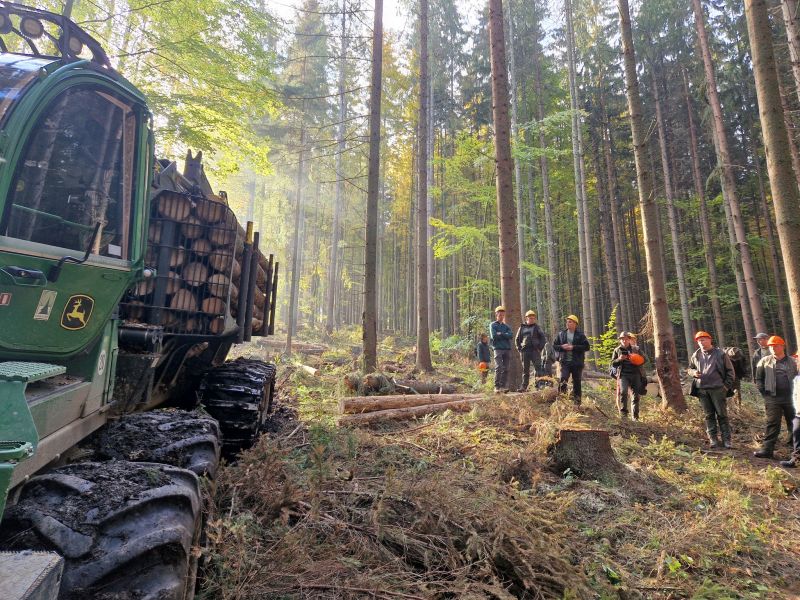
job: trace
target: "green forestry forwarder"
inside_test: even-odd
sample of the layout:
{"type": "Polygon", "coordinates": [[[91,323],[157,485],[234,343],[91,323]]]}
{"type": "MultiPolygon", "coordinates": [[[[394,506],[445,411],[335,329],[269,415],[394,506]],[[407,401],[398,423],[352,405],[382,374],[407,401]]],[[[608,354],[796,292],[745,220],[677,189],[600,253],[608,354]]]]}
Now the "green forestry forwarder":
{"type": "Polygon", "coordinates": [[[183,599],[193,597],[202,517],[201,477],[213,478],[222,447],[234,452],[254,442],[269,415],[274,388],[275,366],[251,359],[224,362],[233,344],[273,333],[278,264],[258,251],[258,234],[239,225],[223,194],[213,195],[198,157],[189,156],[182,175],[171,162],[154,160],[152,121],[144,96],[112,68],[100,44],[61,15],[0,1],[0,516],[0,598],[90,598],[183,599]]]}

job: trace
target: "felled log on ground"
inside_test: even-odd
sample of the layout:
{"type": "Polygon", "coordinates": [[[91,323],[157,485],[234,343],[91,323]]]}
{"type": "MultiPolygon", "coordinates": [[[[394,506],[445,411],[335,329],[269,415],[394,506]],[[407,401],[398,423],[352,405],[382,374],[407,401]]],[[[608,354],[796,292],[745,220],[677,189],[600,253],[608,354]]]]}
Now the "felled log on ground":
{"type": "MultiPolygon", "coordinates": [[[[464,412],[469,411],[483,396],[454,401],[395,409],[383,410],[358,414],[350,414],[341,416],[338,421],[340,425],[361,425],[394,420],[401,420],[423,415],[443,412],[448,410],[464,412]]],[[[434,396],[434,398],[442,398],[442,396],[434,396]]]]}
{"type": "Polygon", "coordinates": [[[370,412],[382,411],[422,406],[426,406],[445,403],[479,399],[484,396],[479,394],[421,394],[415,395],[367,396],[345,397],[339,400],[339,410],[341,414],[360,414],[370,412]]]}
{"type": "Polygon", "coordinates": [[[444,384],[433,382],[426,382],[411,380],[405,380],[395,379],[393,383],[400,388],[409,388],[412,392],[416,392],[418,394],[454,394],[456,391],[456,386],[451,384],[444,384]]]}
{"type": "Polygon", "coordinates": [[[617,459],[611,446],[608,430],[578,430],[562,429],[557,432],[556,440],[548,449],[548,462],[551,470],[558,474],[562,474],[569,469],[577,476],[587,479],[596,479],[608,483],[616,482],[622,472],[624,467],[617,459]]]}

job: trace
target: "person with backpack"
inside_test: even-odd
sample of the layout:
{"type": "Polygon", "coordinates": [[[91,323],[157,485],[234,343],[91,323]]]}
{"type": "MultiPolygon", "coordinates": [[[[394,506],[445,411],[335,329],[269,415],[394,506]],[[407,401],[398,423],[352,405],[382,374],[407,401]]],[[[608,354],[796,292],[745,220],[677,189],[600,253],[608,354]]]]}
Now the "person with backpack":
{"type": "Polygon", "coordinates": [[[536,361],[540,359],[542,351],[546,343],[546,338],[544,333],[536,321],[537,317],[536,313],[532,310],[528,310],[525,315],[525,322],[518,328],[515,338],[515,344],[517,349],[521,356],[523,367],[523,376],[521,385],[517,392],[526,392],[530,379],[531,364],[534,370],[534,378],[538,375],[536,367],[536,361]]]}
{"type": "Polygon", "coordinates": [[[507,391],[506,386],[508,366],[510,361],[511,341],[514,336],[512,329],[505,322],[506,312],[504,306],[497,306],[495,310],[496,320],[490,324],[490,338],[495,358],[495,370],[494,391],[497,393],[507,391]]]}
{"type": "Polygon", "coordinates": [[[560,363],[560,373],[559,393],[566,393],[568,379],[572,377],[573,393],[573,400],[576,405],[580,405],[582,393],[581,381],[585,360],[585,353],[589,351],[591,346],[588,339],[583,332],[578,329],[579,319],[574,314],[568,316],[566,320],[566,328],[558,333],[554,342],[553,347],[558,354],[558,359],[560,363]]]}
{"type": "Polygon", "coordinates": [[[693,338],[699,347],[692,355],[689,362],[688,374],[693,378],[691,395],[698,398],[705,413],[705,422],[710,448],[717,448],[721,445],[716,434],[721,432],[722,444],[726,449],[732,448],[731,431],[727,411],[727,401],[728,393],[733,391],[735,380],[735,373],[730,359],[720,348],[713,346],[711,335],[704,331],[698,331],[693,338]]]}
{"type": "Polygon", "coordinates": [[[785,341],[778,336],[771,336],[766,343],[770,350],[770,355],[763,358],[757,363],[755,382],[764,400],[766,417],[766,432],[761,448],[752,454],[758,458],[773,458],[774,448],[779,436],[782,420],[792,421],[795,417],[795,411],[792,400],[792,388],[798,370],[794,360],[785,353],[785,341]]]}
{"type": "Polygon", "coordinates": [[[617,378],[617,389],[616,402],[620,415],[624,419],[629,416],[628,406],[629,396],[632,395],[632,419],[638,422],[640,409],[640,393],[646,382],[643,370],[643,366],[646,361],[644,354],[638,346],[634,344],[635,336],[630,332],[624,331],[619,334],[620,345],[613,351],[611,362],[612,374],[617,378]]]}

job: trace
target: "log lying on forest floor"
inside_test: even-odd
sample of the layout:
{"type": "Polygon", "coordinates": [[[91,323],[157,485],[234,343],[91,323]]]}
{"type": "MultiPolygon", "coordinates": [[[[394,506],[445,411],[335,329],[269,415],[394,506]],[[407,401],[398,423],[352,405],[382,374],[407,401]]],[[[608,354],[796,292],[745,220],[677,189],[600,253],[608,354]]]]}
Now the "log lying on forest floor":
{"type": "MultiPolygon", "coordinates": [[[[382,410],[357,414],[349,414],[341,416],[338,421],[340,425],[361,425],[394,420],[401,420],[423,415],[444,412],[448,410],[464,412],[468,411],[485,396],[479,395],[475,397],[465,397],[461,400],[403,408],[382,410]]],[[[432,396],[441,399],[444,396],[432,396]]]]}
{"type": "Polygon", "coordinates": [[[343,397],[339,403],[339,410],[341,414],[357,414],[406,408],[433,405],[466,400],[475,400],[485,397],[480,394],[449,394],[445,395],[433,394],[407,395],[373,396],[343,397]]]}

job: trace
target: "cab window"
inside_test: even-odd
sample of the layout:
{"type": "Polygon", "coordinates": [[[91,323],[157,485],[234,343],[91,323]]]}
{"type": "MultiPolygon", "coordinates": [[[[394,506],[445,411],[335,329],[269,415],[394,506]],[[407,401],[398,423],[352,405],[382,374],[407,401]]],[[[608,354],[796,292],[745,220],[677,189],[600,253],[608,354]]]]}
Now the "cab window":
{"type": "Polygon", "coordinates": [[[96,224],[100,223],[99,235],[91,249],[92,253],[113,258],[126,259],[128,255],[136,119],[133,107],[112,95],[98,89],[85,87],[69,89],[55,99],[41,116],[17,165],[6,208],[5,225],[0,231],[7,236],[84,253],[89,247],[96,224]]]}

